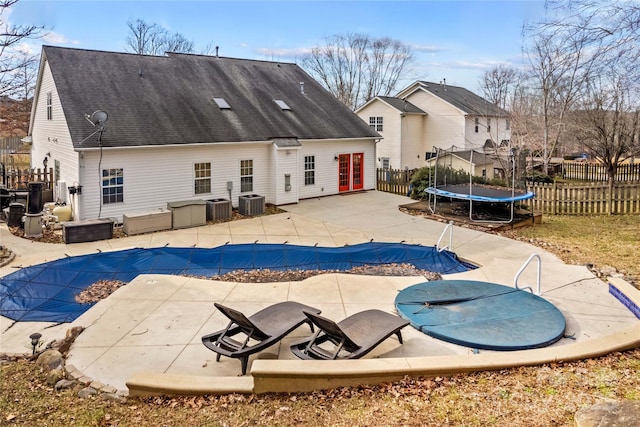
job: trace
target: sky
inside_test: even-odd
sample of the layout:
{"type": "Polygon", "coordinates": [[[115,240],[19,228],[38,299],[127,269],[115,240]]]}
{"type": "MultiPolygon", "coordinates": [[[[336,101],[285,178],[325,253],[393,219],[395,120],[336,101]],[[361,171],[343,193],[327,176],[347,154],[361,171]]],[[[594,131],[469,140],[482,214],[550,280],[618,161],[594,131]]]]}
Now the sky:
{"type": "Polygon", "coordinates": [[[194,43],[196,52],[204,52],[207,46],[219,46],[219,56],[251,59],[296,62],[314,46],[322,44],[326,37],[339,34],[356,33],[366,34],[373,38],[388,37],[404,42],[412,48],[415,60],[405,85],[419,79],[438,82],[446,78],[447,84],[462,86],[478,93],[482,72],[500,64],[518,66],[522,65],[522,24],[542,19],[544,12],[544,0],[460,1],[444,1],[417,0],[409,1],[367,1],[363,0],[317,1],[294,0],[284,1],[216,1],[212,0],[190,1],[120,1],[21,0],[1,18],[13,25],[38,25],[48,28],[48,34],[42,39],[30,44],[29,48],[38,53],[42,44],[96,50],[124,52],[129,31],[127,22],[139,19],[160,25],[171,33],[180,33],[194,43]]]}

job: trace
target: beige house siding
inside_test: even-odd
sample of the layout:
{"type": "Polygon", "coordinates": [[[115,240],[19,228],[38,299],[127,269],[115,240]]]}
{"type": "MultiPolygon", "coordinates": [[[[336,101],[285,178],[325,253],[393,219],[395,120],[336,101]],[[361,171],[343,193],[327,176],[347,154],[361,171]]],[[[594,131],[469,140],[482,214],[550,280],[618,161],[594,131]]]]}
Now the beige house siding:
{"type": "MultiPolygon", "coordinates": [[[[482,177],[485,170],[485,177],[488,179],[494,179],[494,167],[493,163],[485,164],[477,164],[472,168],[470,162],[454,155],[443,155],[438,160],[438,165],[440,166],[449,167],[454,170],[458,171],[459,170],[468,173],[472,172],[474,176],[482,177]]],[[[428,166],[436,166],[436,160],[435,158],[428,161],[428,166]]]]}
{"type": "Polygon", "coordinates": [[[384,102],[378,100],[365,106],[362,110],[358,111],[358,115],[369,125],[369,117],[383,117],[383,131],[378,131],[383,138],[378,143],[376,149],[376,167],[382,168],[382,159],[386,158],[390,159],[390,168],[401,168],[402,154],[403,123],[399,112],[394,108],[384,102]]]}
{"type": "Polygon", "coordinates": [[[475,132],[475,116],[468,116],[466,121],[465,132],[466,134],[467,148],[473,148],[478,149],[483,147],[487,139],[490,139],[499,144],[503,140],[509,140],[511,136],[510,130],[506,130],[507,118],[490,117],[491,121],[491,127],[490,132],[487,128],[487,122],[489,118],[484,116],[478,118],[479,121],[478,132],[475,132]]]}
{"type": "Polygon", "coordinates": [[[425,153],[431,151],[431,147],[426,142],[424,134],[424,125],[426,116],[418,114],[407,114],[402,119],[402,129],[401,158],[400,167],[403,169],[413,169],[425,166],[425,153]]]}
{"type": "Polygon", "coordinates": [[[428,113],[425,119],[424,131],[425,151],[432,151],[432,147],[449,148],[453,145],[460,146],[461,150],[465,148],[465,116],[463,112],[438,98],[434,95],[423,90],[419,90],[408,96],[407,100],[419,107],[428,113]]]}

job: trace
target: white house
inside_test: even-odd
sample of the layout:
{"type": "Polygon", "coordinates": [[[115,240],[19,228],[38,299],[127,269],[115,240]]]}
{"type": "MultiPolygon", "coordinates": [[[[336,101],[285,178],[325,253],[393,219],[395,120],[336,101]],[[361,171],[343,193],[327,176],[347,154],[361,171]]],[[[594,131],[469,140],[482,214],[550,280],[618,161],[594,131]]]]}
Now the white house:
{"type": "Polygon", "coordinates": [[[44,46],[42,53],[29,130],[33,140],[32,159],[46,159],[54,168],[55,198],[71,203],[75,219],[122,218],[123,214],[166,207],[167,202],[200,199],[227,198],[237,207],[239,196],[253,194],[263,195],[266,202],[278,205],[296,203],[301,199],[375,188],[375,145],[380,136],[295,64],[171,53],[166,56],[149,56],[44,46]]]}
{"type": "Polygon", "coordinates": [[[401,169],[424,167],[436,148],[448,149],[454,146],[461,151],[473,149],[481,150],[489,140],[494,146],[510,140],[510,124],[507,112],[470,91],[460,87],[417,80],[394,97],[375,97],[356,110],[356,114],[384,137],[377,147],[377,166],[401,169]]]}

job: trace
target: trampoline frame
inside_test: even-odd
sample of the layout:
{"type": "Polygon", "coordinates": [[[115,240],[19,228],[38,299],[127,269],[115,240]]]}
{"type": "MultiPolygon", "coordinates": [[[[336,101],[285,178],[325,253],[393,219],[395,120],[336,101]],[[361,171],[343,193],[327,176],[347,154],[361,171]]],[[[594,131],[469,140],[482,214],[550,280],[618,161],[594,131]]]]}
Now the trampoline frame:
{"type": "Polygon", "coordinates": [[[470,149],[469,172],[469,194],[448,192],[449,191],[438,190],[437,180],[438,170],[438,161],[441,152],[449,152],[453,154],[453,146],[450,151],[436,147],[434,174],[433,172],[433,186],[430,181],[429,187],[425,190],[429,195],[429,209],[434,215],[436,212],[437,200],[437,196],[441,196],[465,200],[469,200],[469,221],[479,223],[508,224],[514,221],[515,202],[533,198],[535,194],[531,192],[516,196],[515,187],[515,166],[514,155],[511,150],[509,157],[512,167],[510,197],[501,199],[477,195],[472,194],[474,186],[473,181],[474,174],[472,169],[474,149],[470,149]],[[509,219],[483,220],[473,218],[473,205],[474,201],[481,203],[510,203],[510,212],[509,219]]]}

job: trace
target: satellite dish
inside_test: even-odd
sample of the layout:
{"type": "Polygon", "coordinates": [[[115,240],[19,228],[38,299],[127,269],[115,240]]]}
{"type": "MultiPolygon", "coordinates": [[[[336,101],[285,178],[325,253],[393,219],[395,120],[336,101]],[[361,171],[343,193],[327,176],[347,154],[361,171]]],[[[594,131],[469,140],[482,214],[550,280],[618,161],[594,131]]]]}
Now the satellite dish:
{"type": "Polygon", "coordinates": [[[96,110],[88,117],[89,121],[95,126],[104,124],[108,119],[108,114],[103,110],[96,110]]]}

